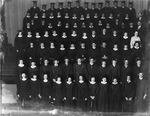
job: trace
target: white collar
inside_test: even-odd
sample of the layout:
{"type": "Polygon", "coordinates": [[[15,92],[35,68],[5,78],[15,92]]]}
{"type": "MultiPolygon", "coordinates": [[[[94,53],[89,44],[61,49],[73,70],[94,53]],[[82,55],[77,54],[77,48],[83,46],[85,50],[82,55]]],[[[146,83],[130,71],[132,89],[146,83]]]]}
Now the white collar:
{"type": "Polygon", "coordinates": [[[57,36],[59,34],[52,34],[53,36],[57,36]]]}
{"type": "Polygon", "coordinates": [[[23,37],[23,35],[18,35],[18,37],[23,37]]]}
{"type": "Polygon", "coordinates": [[[36,68],[36,66],[29,66],[32,68],[36,68]]]}
{"type": "Polygon", "coordinates": [[[37,79],[31,78],[32,81],[37,81],[37,79]]]}
{"type": "Polygon", "coordinates": [[[26,65],[22,64],[18,64],[19,67],[24,67],[26,65]]]}
{"type": "Polygon", "coordinates": [[[84,81],[83,80],[79,80],[79,83],[84,83],[84,81]]]}
{"type": "Polygon", "coordinates": [[[65,50],[65,48],[60,48],[60,50],[65,50]]]}
{"type": "Polygon", "coordinates": [[[95,82],[90,81],[90,85],[91,83],[92,85],[97,83],[95,82]]]}
{"type": "Polygon", "coordinates": [[[61,84],[63,82],[60,82],[56,81],[57,84],[61,84]]]}
{"type": "Polygon", "coordinates": [[[113,48],[114,51],[118,51],[118,48],[113,48]]]}
{"type": "Polygon", "coordinates": [[[66,83],[70,85],[71,83],[72,85],[72,80],[71,82],[67,81],[66,83]]]}
{"type": "Polygon", "coordinates": [[[105,82],[103,81],[102,81],[101,80],[101,84],[107,84],[106,80],[105,82]]]}
{"type": "Polygon", "coordinates": [[[67,36],[62,36],[62,38],[67,38],[67,36]]]}
{"type": "Polygon", "coordinates": [[[44,37],[49,37],[49,35],[44,35],[44,37]]]}
{"type": "Polygon", "coordinates": [[[74,37],[78,35],[76,34],[71,34],[71,36],[73,36],[74,37]]]}
{"type": "Polygon", "coordinates": [[[48,82],[48,79],[44,79],[43,82],[48,82]]]}
{"type": "Polygon", "coordinates": [[[26,78],[22,78],[22,81],[26,81],[28,79],[26,78]]]}
{"type": "Polygon", "coordinates": [[[113,86],[114,85],[118,84],[118,82],[112,82],[113,86]]]}
{"type": "Polygon", "coordinates": [[[27,35],[28,38],[32,37],[32,35],[27,35]]]}

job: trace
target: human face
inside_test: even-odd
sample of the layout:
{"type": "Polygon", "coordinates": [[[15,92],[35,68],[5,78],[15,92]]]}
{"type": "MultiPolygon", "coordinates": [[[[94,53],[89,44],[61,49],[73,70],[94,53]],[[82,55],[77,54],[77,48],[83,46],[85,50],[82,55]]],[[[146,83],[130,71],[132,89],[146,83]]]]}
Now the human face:
{"type": "Polygon", "coordinates": [[[95,77],[91,77],[91,81],[94,82],[95,82],[95,77]]]}
{"type": "Polygon", "coordinates": [[[139,74],[139,79],[142,80],[143,78],[143,73],[139,73],[138,76],[139,74]]]}
{"type": "Polygon", "coordinates": [[[45,73],[43,77],[45,78],[43,79],[45,79],[49,78],[48,77],[47,73],[46,75],[45,73]]]}

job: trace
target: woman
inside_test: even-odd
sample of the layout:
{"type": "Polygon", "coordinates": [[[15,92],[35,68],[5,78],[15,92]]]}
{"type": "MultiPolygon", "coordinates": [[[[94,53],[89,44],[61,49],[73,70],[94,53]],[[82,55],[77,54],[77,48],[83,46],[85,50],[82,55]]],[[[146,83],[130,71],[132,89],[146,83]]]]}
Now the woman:
{"type": "Polygon", "coordinates": [[[20,99],[22,104],[20,105],[23,106],[24,106],[25,102],[25,101],[29,99],[29,84],[28,75],[27,77],[26,73],[22,72],[20,75],[19,80],[17,84],[17,95],[20,99]]]}
{"type": "Polygon", "coordinates": [[[138,35],[138,31],[136,31],[135,30],[134,35],[132,38],[131,36],[130,45],[131,50],[134,46],[135,42],[141,42],[141,40],[139,36],[138,35]]]}

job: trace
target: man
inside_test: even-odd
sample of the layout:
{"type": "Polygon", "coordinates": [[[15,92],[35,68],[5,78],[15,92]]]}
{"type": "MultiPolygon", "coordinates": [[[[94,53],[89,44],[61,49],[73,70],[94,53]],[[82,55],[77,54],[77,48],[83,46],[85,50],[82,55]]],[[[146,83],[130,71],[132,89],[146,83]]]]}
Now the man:
{"type": "Polygon", "coordinates": [[[118,5],[118,1],[116,0],[113,2],[113,8],[112,9],[113,11],[112,12],[115,19],[120,17],[120,14],[118,5]]]}
{"type": "Polygon", "coordinates": [[[125,17],[125,15],[128,11],[128,8],[126,6],[126,2],[125,1],[121,1],[120,14],[120,19],[122,22],[125,17]]]}
{"type": "Polygon", "coordinates": [[[110,1],[106,1],[105,6],[103,9],[104,15],[105,13],[106,18],[108,18],[110,14],[112,11],[111,12],[112,8],[110,6],[110,1]]]}
{"type": "Polygon", "coordinates": [[[98,67],[96,63],[95,64],[96,60],[95,59],[91,57],[90,59],[89,57],[89,63],[87,65],[86,74],[89,81],[91,76],[92,77],[94,75],[96,81],[97,81],[98,73],[98,67]]]}
{"type": "MultiPolygon", "coordinates": [[[[82,61],[80,57],[77,58],[77,63],[75,63],[73,67],[75,80],[78,81],[78,78],[80,74],[86,75],[86,66],[83,62],[82,64],[82,61]]],[[[84,77],[84,80],[88,80],[87,77],[84,77]]]]}
{"type": "Polygon", "coordinates": [[[135,22],[136,20],[136,11],[133,7],[133,2],[129,2],[129,6],[128,10],[129,16],[130,21],[135,22]]]}
{"type": "Polygon", "coordinates": [[[39,1],[31,1],[33,2],[33,6],[29,9],[29,11],[32,17],[36,14],[34,13],[38,13],[39,16],[40,12],[40,8],[37,6],[37,2],[39,1]]]}
{"type": "Polygon", "coordinates": [[[109,79],[107,80],[111,83],[115,77],[119,83],[120,79],[120,67],[117,63],[117,59],[112,58],[114,59],[112,59],[112,63],[108,68],[108,73],[109,79]]]}

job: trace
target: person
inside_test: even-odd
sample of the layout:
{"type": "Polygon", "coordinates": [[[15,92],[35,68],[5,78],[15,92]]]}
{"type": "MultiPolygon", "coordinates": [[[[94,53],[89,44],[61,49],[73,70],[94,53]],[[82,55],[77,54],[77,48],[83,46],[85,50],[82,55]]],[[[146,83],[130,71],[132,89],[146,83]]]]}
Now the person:
{"type": "Polygon", "coordinates": [[[97,93],[96,94],[97,90],[97,85],[95,76],[92,76],[92,74],[89,80],[89,85],[88,83],[89,87],[89,93],[88,97],[89,95],[88,102],[88,106],[87,107],[89,108],[86,108],[90,111],[96,111],[96,101],[97,97],[96,99],[97,95],[96,97],[97,93]]]}
{"type": "Polygon", "coordinates": [[[130,48],[132,49],[135,43],[135,42],[139,41],[137,42],[141,42],[141,40],[139,36],[138,35],[138,31],[135,31],[134,34],[135,35],[131,37],[130,44],[130,48]]]}
{"type": "Polygon", "coordinates": [[[69,48],[67,52],[67,56],[69,59],[72,65],[73,64],[75,63],[75,61],[77,54],[77,49],[75,44],[71,43],[70,44],[69,48]]]}
{"type": "Polygon", "coordinates": [[[27,59],[30,63],[31,60],[35,60],[37,63],[38,65],[39,57],[38,59],[38,54],[35,43],[31,42],[29,48],[27,49],[25,55],[26,53],[27,59]]]}
{"type": "Polygon", "coordinates": [[[139,72],[138,75],[136,87],[135,102],[135,108],[134,106],[135,110],[135,111],[139,112],[143,112],[147,111],[147,104],[148,106],[147,101],[148,97],[147,99],[148,91],[148,86],[147,81],[148,83],[147,79],[146,79],[144,74],[142,73],[144,72],[139,72]]]}
{"type": "Polygon", "coordinates": [[[84,63],[85,62],[86,64],[88,57],[88,53],[87,52],[88,50],[86,49],[88,49],[84,42],[80,42],[80,44],[77,50],[77,57],[81,57],[84,63]]]}
{"type": "Polygon", "coordinates": [[[112,12],[115,19],[121,16],[120,15],[118,4],[118,1],[116,0],[113,2],[112,12]]]}
{"type": "MultiPolygon", "coordinates": [[[[64,58],[64,63],[61,64],[62,71],[64,76],[65,81],[69,75],[73,75],[73,67],[71,63],[70,62],[69,58],[67,57],[64,58]]],[[[74,80],[73,76],[71,79],[72,80],[74,80]]]]}
{"type": "Polygon", "coordinates": [[[89,40],[90,45],[92,43],[98,43],[99,39],[99,38],[95,30],[91,30],[91,34],[89,40]]]}
{"type": "Polygon", "coordinates": [[[20,73],[18,82],[17,83],[17,95],[21,101],[21,106],[24,106],[25,105],[25,101],[29,100],[29,81],[28,77],[26,73],[22,72],[23,73],[20,73]]]}
{"type": "Polygon", "coordinates": [[[111,112],[115,112],[119,111],[120,107],[120,85],[116,77],[115,76],[112,80],[109,90],[109,96],[110,110],[111,112]]]}
{"type": "Polygon", "coordinates": [[[121,21],[125,18],[125,14],[128,12],[128,8],[126,6],[126,1],[121,1],[120,13],[120,17],[119,17],[121,21]]]}
{"type": "Polygon", "coordinates": [[[86,73],[87,76],[86,76],[88,80],[90,79],[93,74],[94,76],[96,81],[97,81],[98,73],[98,67],[96,63],[95,64],[96,60],[95,59],[91,57],[90,59],[89,57],[89,63],[85,66],[87,66],[86,73]]]}
{"type": "Polygon", "coordinates": [[[88,50],[88,56],[94,58],[96,60],[98,60],[98,56],[99,50],[96,43],[91,43],[91,46],[88,50]]]}
{"type": "Polygon", "coordinates": [[[64,44],[64,47],[67,48],[68,48],[70,41],[69,43],[69,38],[66,32],[62,32],[62,35],[59,41],[60,41],[60,43],[64,44]]]}
{"type": "Polygon", "coordinates": [[[50,78],[55,81],[56,81],[57,78],[60,74],[61,76],[61,82],[63,80],[62,77],[63,73],[62,75],[63,72],[62,71],[61,65],[59,64],[59,60],[57,58],[53,60],[53,65],[50,66],[50,78]]]}
{"type": "Polygon", "coordinates": [[[130,73],[128,73],[125,78],[125,81],[123,83],[124,86],[122,90],[124,92],[122,93],[123,95],[122,108],[123,112],[132,112],[133,110],[134,95],[135,90],[134,89],[134,84],[131,78],[131,77],[130,73]]]}
{"type": "Polygon", "coordinates": [[[121,40],[122,46],[125,45],[131,46],[130,45],[130,38],[128,34],[129,33],[125,31],[124,33],[123,31],[123,36],[121,40]]]}
{"type": "Polygon", "coordinates": [[[53,80],[53,96],[52,94],[53,103],[56,107],[59,106],[63,105],[62,104],[63,96],[63,92],[62,94],[63,90],[63,84],[61,80],[61,76],[58,75],[56,78],[56,80],[53,80]]]}
{"type": "Polygon", "coordinates": [[[131,22],[135,22],[136,20],[136,11],[133,7],[133,2],[129,2],[129,6],[128,10],[129,16],[131,22]]]}
{"type": "MultiPolygon", "coordinates": [[[[121,84],[125,83],[126,82],[126,78],[128,74],[131,74],[132,70],[132,68],[131,68],[129,60],[127,58],[123,60],[123,65],[121,67],[121,79],[120,80],[121,84]]],[[[132,81],[133,81],[133,80],[132,79],[132,81]]],[[[123,84],[123,86],[124,86],[124,85],[123,84]]]]}
{"type": "Polygon", "coordinates": [[[41,41],[40,46],[38,49],[38,55],[40,60],[40,64],[41,64],[43,59],[48,57],[48,52],[49,52],[47,48],[46,48],[44,43],[42,42],[41,41]]]}
{"type": "Polygon", "coordinates": [[[113,47],[111,51],[111,56],[112,58],[116,58],[118,60],[118,64],[120,64],[121,55],[119,54],[121,54],[120,51],[119,45],[116,43],[115,44],[114,42],[113,47]]]}
{"type": "MultiPolygon", "coordinates": [[[[77,64],[76,62],[73,66],[73,70],[74,76],[76,81],[78,81],[78,78],[80,74],[84,74],[82,75],[86,76],[86,66],[83,62],[82,64],[82,61],[80,57],[77,58],[77,64]]],[[[84,81],[87,80],[88,80],[87,77],[84,77],[84,81]]]]}
{"type": "Polygon", "coordinates": [[[42,102],[46,103],[50,103],[49,102],[52,96],[52,87],[50,79],[49,74],[45,73],[43,73],[42,78],[40,82],[40,93],[39,93],[41,97],[42,102]]]}
{"type": "Polygon", "coordinates": [[[23,19],[23,26],[22,30],[25,31],[26,31],[27,25],[28,24],[32,23],[31,22],[31,18],[32,19],[31,15],[29,11],[27,11],[26,15],[23,19]]]}
{"type": "MultiPolygon", "coordinates": [[[[30,65],[28,68],[29,79],[30,78],[32,78],[33,74],[36,74],[36,76],[40,76],[39,75],[39,67],[37,66],[35,61],[33,60],[31,60],[30,65]]],[[[38,77],[38,78],[39,78],[40,77],[38,77]]]]}
{"type": "Polygon", "coordinates": [[[72,32],[70,38],[70,42],[76,45],[77,46],[79,42],[79,37],[76,31],[77,30],[72,30],[72,32]]]}
{"type": "Polygon", "coordinates": [[[25,39],[22,31],[20,30],[17,35],[15,39],[15,40],[14,44],[16,45],[14,45],[17,53],[17,58],[19,59],[20,58],[24,58],[25,54],[25,39]]]}
{"type": "MultiPolygon", "coordinates": [[[[46,57],[45,59],[44,57],[43,62],[40,67],[40,74],[42,78],[44,74],[48,74],[49,76],[50,72],[50,68],[49,61],[46,57]]],[[[52,81],[51,77],[49,80],[52,81]]]]}
{"type": "Polygon", "coordinates": [[[84,75],[83,74],[79,74],[77,78],[76,84],[75,95],[76,93],[77,104],[77,108],[80,110],[84,110],[84,112],[87,108],[87,104],[88,92],[88,88],[87,84],[84,80],[84,75]]]}
{"type": "Polygon", "coordinates": [[[50,39],[50,34],[48,30],[45,30],[45,31],[41,39],[41,42],[43,42],[46,48],[49,47],[50,39]]]}
{"type": "Polygon", "coordinates": [[[98,68],[98,72],[99,76],[97,81],[100,82],[101,82],[102,78],[105,76],[106,79],[108,79],[108,68],[106,60],[102,59],[101,62],[101,64],[98,68]]]}
{"type": "Polygon", "coordinates": [[[106,18],[108,18],[111,12],[112,8],[110,6],[110,1],[106,1],[105,6],[103,9],[103,13],[105,14],[106,18]]]}
{"type": "Polygon", "coordinates": [[[38,75],[35,73],[37,72],[33,73],[30,75],[30,89],[29,98],[34,102],[38,102],[39,99],[41,99],[40,90],[40,83],[38,75]]]}
{"type": "Polygon", "coordinates": [[[52,34],[50,37],[50,41],[52,42],[57,46],[59,42],[58,43],[58,38],[59,36],[56,30],[54,30],[53,29],[52,34]]]}
{"type": "Polygon", "coordinates": [[[27,68],[27,64],[26,64],[24,59],[20,59],[18,60],[17,71],[17,75],[16,75],[19,80],[20,74],[25,73],[29,72],[28,71],[27,68]]]}
{"type": "Polygon", "coordinates": [[[48,50],[49,52],[48,57],[50,61],[50,64],[52,64],[53,60],[56,58],[58,58],[58,50],[55,43],[54,42],[50,42],[48,50]]]}
{"type": "Polygon", "coordinates": [[[75,88],[75,83],[74,83],[71,75],[68,75],[66,78],[64,85],[64,91],[63,89],[64,96],[63,94],[64,105],[65,107],[70,108],[74,107],[74,100],[76,99],[75,96],[75,92],[74,94],[75,88]]]}
{"type": "Polygon", "coordinates": [[[37,2],[39,1],[31,1],[33,2],[33,6],[29,9],[29,11],[32,17],[36,14],[35,13],[41,14],[40,13],[40,9],[37,5],[37,2]]]}
{"type": "Polygon", "coordinates": [[[60,64],[62,64],[64,60],[67,55],[67,51],[66,46],[62,43],[60,43],[60,48],[58,50],[58,55],[60,60],[60,64]]]}
{"type": "Polygon", "coordinates": [[[108,110],[108,96],[109,98],[108,94],[109,96],[108,91],[109,84],[108,84],[106,76],[102,76],[104,77],[101,77],[100,83],[98,84],[97,95],[97,111],[103,112],[107,112],[108,110]]]}
{"type": "Polygon", "coordinates": [[[120,74],[120,67],[117,63],[117,59],[112,59],[112,63],[113,64],[109,65],[108,70],[108,74],[109,78],[108,76],[108,82],[110,82],[111,83],[114,79],[115,77],[119,82],[120,74]]]}

